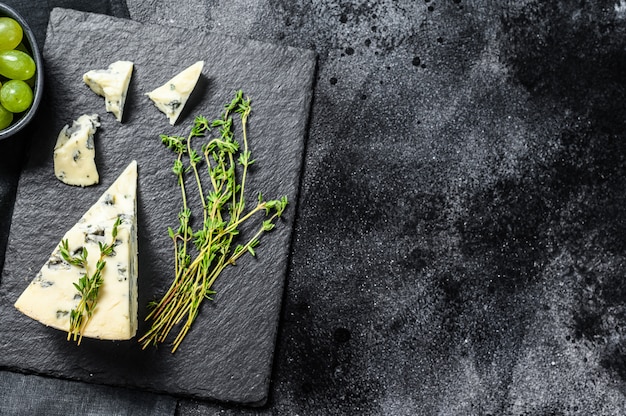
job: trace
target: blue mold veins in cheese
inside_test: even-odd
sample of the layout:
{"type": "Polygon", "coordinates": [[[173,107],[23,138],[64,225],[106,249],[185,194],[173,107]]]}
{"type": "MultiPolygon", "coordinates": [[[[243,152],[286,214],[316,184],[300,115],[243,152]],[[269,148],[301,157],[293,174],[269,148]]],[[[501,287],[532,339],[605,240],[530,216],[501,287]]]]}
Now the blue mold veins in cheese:
{"type": "Polygon", "coordinates": [[[146,94],[154,103],[158,109],[164,113],[168,118],[171,125],[174,125],[195,87],[202,72],[204,61],[198,61],[178,74],[161,86],[146,94]]]}
{"type": "Polygon", "coordinates": [[[137,163],[133,161],[72,228],[66,232],[61,241],[67,240],[70,253],[79,253],[83,250],[87,250],[87,269],[66,263],[60,254],[59,244],[36,276],[16,301],[15,306],[21,312],[45,325],[64,331],[69,331],[69,312],[76,307],[81,297],[73,285],[85,273],[92,273],[100,254],[99,242],[110,241],[113,226],[118,216],[123,220],[119,226],[113,255],[105,258],[106,264],[103,271],[104,281],[99,293],[96,307],[92,316],[84,329],[83,336],[93,338],[112,340],[127,340],[135,336],[137,329],[137,278],[138,274],[136,200],[137,178],[137,163]]]}
{"type": "Polygon", "coordinates": [[[111,112],[120,123],[122,120],[127,93],[133,70],[134,64],[130,61],[117,61],[109,65],[108,69],[98,69],[89,71],[83,75],[83,80],[91,89],[95,93],[105,98],[105,108],[107,112],[111,112]]]}
{"type": "Polygon", "coordinates": [[[57,178],[66,184],[84,187],[93,185],[99,183],[99,176],[95,162],[95,151],[94,136],[98,127],[100,127],[99,118],[97,114],[84,114],[74,121],[72,126],[66,125],[59,134],[54,149],[54,171],[57,178]]]}

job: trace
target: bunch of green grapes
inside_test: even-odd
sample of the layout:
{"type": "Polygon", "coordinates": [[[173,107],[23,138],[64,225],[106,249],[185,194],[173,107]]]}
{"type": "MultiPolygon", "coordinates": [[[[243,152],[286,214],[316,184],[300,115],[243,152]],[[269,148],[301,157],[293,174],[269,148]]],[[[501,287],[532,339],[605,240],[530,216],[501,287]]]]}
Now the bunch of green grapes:
{"type": "Polygon", "coordinates": [[[23,35],[23,30],[20,24],[12,18],[6,17],[0,17],[0,76],[4,78],[0,84],[0,129],[4,129],[12,123],[15,114],[24,112],[33,104],[33,85],[36,66],[35,62],[22,43],[23,35]]]}

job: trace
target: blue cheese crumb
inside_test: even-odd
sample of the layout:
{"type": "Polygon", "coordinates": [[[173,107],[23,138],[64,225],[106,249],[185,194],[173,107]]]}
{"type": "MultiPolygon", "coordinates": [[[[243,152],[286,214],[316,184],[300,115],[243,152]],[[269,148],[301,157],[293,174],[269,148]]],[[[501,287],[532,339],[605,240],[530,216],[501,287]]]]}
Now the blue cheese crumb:
{"type": "Polygon", "coordinates": [[[66,125],[59,134],[54,149],[54,171],[57,178],[65,184],[84,187],[94,185],[99,182],[99,176],[95,162],[95,153],[94,136],[98,127],[100,127],[99,118],[97,114],[85,114],[81,116],[70,125],[66,125]]]}
{"type": "Polygon", "coordinates": [[[134,65],[132,61],[117,61],[109,65],[108,69],[98,69],[89,71],[83,75],[83,79],[93,92],[105,98],[105,109],[114,115],[117,121],[122,122],[125,103],[134,65]]]}
{"type": "Polygon", "coordinates": [[[198,61],[175,76],[161,86],[146,94],[153,102],[157,108],[167,116],[171,125],[175,124],[197,83],[202,72],[204,61],[198,61]]]}

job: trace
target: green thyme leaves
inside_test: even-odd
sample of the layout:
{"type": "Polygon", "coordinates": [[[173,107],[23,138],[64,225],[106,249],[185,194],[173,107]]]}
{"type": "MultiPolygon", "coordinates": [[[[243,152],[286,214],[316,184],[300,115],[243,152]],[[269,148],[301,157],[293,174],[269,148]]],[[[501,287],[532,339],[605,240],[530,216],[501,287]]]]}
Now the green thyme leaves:
{"type": "Polygon", "coordinates": [[[248,141],[248,118],[252,112],[251,100],[244,97],[243,91],[237,91],[230,103],[226,104],[220,117],[211,121],[202,116],[197,116],[187,137],[161,135],[160,139],[175,155],[172,170],[180,187],[181,207],[178,216],[178,226],[168,228],[168,235],[173,245],[174,268],[171,286],[161,299],[150,303],[151,311],[146,319],[152,322],[150,328],[139,341],[144,348],[164,342],[172,330],[178,331],[172,343],[172,353],[177,350],[196,318],[202,301],[215,293],[212,289],[213,284],[226,267],[235,265],[237,260],[246,253],[254,257],[262,235],[272,230],[288,204],[287,196],[274,200],[265,200],[260,192],[255,205],[246,209],[245,193],[250,166],[254,163],[248,141]],[[255,230],[245,238],[240,234],[242,224],[254,221],[255,216],[260,218],[255,230]],[[197,191],[199,204],[192,215],[188,193],[191,186],[197,191]],[[235,125],[240,126],[241,142],[236,139],[235,125]],[[201,151],[197,151],[196,141],[201,141],[201,151]],[[213,137],[207,137],[209,132],[213,133],[213,137]]]}
{"type": "Polygon", "coordinates": [[[86,267],[87,257],[88,253],[86,248],[82,247],[78,250],[77,249],[74,253],[70,253],[67,239],[62,240],[59,248],[62,258],[68,263],[77,267],[86,267]]]}
{"type": "Polygon", "coordinates": [[[87,251],[84,247],[78,250],[79,254],[69,252],[68,244],[68,240],[62,240],[60,247],[60,252],[63,259],[72,265],[85,269],[85,272],[76,283],[73,284],[79,295],[80,299],[76,307],[70,311],[70,323],[67,340],[73,339],[80,346],[84,330],[96,307],[100,288],[103,284],[103,278],[102,274],[106,264],[105,258],[114,255],[114,249],[118,232],[118,228],[121,223],[121,217],[118,216],[112,228],[110,244],[99,242],[100,256],[96,263],[95,268],[90,275],[88,272],[87,251]]]}

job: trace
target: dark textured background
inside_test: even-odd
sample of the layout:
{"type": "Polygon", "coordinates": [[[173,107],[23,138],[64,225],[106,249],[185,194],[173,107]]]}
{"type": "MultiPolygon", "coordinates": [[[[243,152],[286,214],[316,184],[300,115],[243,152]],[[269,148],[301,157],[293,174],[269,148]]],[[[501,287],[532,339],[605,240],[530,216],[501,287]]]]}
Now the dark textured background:
{"type": "Polygon", "coordinates": [[[182,5],[160,1],[126,0],[131,19],[203,28],[274,43],[315,49],[320,58],[292,256],[276,358],[270,403],[261,411],[182,401],[177,414],[334,415],[619,415],[626,408],[625,209],[625,165],[626,9],[620,2],[432,0],[428,1],[261,1],[252,6],[244,0],[188,1],[182,5]]]}

